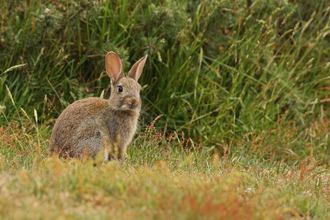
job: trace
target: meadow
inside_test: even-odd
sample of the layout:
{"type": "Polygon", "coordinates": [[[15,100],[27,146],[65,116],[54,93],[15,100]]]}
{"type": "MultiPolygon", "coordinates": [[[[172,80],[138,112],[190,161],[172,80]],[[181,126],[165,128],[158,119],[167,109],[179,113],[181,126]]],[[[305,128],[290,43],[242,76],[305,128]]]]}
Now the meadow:
{"type": "Polygon", "coordinates": [[[308,1],[304,0],[237,0],[231,1],[221,0],[158,0],[154,1],[112,0],[38,0],[12,1],[4,0],[0,8],[0,219],[278,219],[330,219],[329,135],[330,4],[327,0],[308,1]],[[148,59],[141,78],[143,106],[138,131],[128,150],[126,162],[80,159],[59,158],[49,153],[48,142],[56,117],[73,101],[92,96],[108,98],[110,94],[110,83],[104,65],[104,55],[113,50],[121,57],[126,72],[134,62],[147,53],[148,59]]]}

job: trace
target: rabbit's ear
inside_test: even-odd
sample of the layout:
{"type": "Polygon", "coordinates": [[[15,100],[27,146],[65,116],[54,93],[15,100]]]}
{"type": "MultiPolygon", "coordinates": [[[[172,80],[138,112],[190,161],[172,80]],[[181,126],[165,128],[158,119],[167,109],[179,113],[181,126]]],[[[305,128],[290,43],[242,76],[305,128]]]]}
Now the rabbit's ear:
{"type": "Polygon", "coordinates": [[[142,72],[147,59],[147,56],[149,55],[146,55],[143,57],[134,64],[129,72],[128,76],[136,80],[137,82],[140,77],[142,72]]]}
{"type": "Polygon", "coordinates": [[[117,82],[118,80],[124,76],[123,71],[122,64],[121,60],[117,54],[113,52],[109,52],[106,56],[105,61],[106,69],[107,73],[111,79],[111,81],[113,84],[117,82]]]}

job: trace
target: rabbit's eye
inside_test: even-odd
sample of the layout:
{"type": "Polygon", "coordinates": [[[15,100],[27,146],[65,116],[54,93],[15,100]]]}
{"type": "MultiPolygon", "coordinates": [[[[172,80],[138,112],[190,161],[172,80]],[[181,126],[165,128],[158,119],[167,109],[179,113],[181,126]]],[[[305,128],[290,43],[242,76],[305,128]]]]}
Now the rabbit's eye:
{"type": "Polygon", "coordinates": [[[123,92],[123,90],[122,86],[118,86],[118,92],[121,92],[119,93],[123,92]]]}

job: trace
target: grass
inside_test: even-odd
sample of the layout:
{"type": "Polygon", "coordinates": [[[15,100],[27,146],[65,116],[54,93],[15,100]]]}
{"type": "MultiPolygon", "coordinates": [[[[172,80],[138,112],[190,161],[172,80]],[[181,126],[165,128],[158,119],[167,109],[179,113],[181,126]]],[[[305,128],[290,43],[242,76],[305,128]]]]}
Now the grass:
{"type": "Polygon", "coordinates": [[[103,218],[128,219],[329,219],[329,201],[329,69],[330,3],[325,0],[308,1],[302,0],[289,1],[245,0],[136,1],[132,0],[108,1],[63,0],[5,1],[0,6],[0,219],[50,219],[98,219],[103,218]],[[113,50],[121,56],[126,72],[134,62],[145,54],[149,55],[141,80],[143,107],[139,130],[128,150],[126,163],[72,159],[59,159],[49,155],[48,144],[51,130],[57,117],[71,102],[90,96],[109,97],[110,85],[104,69],[104,54],[113,50]]]}
{"type": "MultiPolygon", "coordinates": [[[[42,219],[46,218],[91,219],[109,218],[120,219],[285,219],[329,219],[329,180],[330,173],[327,165],[318,159],[321,153],[310,150],[304,159],[299,159],[288,152],[288,158],[274,159],[277,155],[269,152],[273,145],[279,145],[270,141],[274,139],[282,139],[282,143],[288,145],[295,141],[296,135],[283,132],[255,136],[243,139],[240,146],[228,146],[224,152],[212,151],[205,146],[196,144],[182,135],[173,134],[169,136],[165,135],[166,128],[160,131],[155,128],[155,121],[138,135],[127,151],[128,155],[125,164],[114,161],[90,160],[86,158],[61,160],[56,157],[51,157],[47,149],[49,134],[40,135],[45,128],[41,126],[37,132],[30,123],[24,125],[32,129],[23,133],[17,122],[12,121],[8,126],[0,128],[0,164],[1,200],[0,215],[2,219],[42,219]],[[243,152],[244,146],[250,146],[248,150],[243,152]],[[265,140],[262,144],[259,140],[265,140]]],[[[320,139],[329,126],[329,122],[325,122],[315,134],[314,139],[320,139]]],[[[290,129],[294,130],[294,125],[289,125],[290,129]]],[[[285,128],[279,126],[278,131],[285,128]]],[[[313,126],[308,129],[313,132],[313,126]]]]}
{"type": "Polygon", "coordinates": [[[42,123],[58,116],[62,110],[75,100],[90,96],[100,96],[103,90],[106,98],[109,94],[109,80],[105,73],[103,56],[109,51],[114,51],[122,57],[125,70],[129,69],[130,65],[145,54],[150,54],[140,84],[145,88],[142,94],[143,104],[144,126],[160,114],[164,115],[159,124],[159,128],[164,127],[167,121],[169,129],[183,131],[196,141],[206,143],[212,147],[219,147],[219,143],[226,144],[232,139],[236,140],[241,138],[248,132],[259,132],[273,126],[279,116],[287,112],[289,120],[302,125],[312,123],[321,113],[329,118],[326,110],[329,106],[328,95],[328,62],[329,4],[323,0],[316,1],[312,4],[301,1],[287,3],[283,1],[276,2],[261,0],[255,1],[247,8],[248,1],[239,0],[234,3],[229,1],[143,1],[139,2],[124,0],[114,3],[110,1],[96,1],[92,3],[81,0],[70,3],[58,0],[51,3],[47,1],[5,2],[1,7],[2,14],[14,14],[9,17],[2,16],[0,37],[3,41],[0,52],[0,95],[1,105],[8,106],[4,111],[12,119],[17,119],[14,109],[10,108],[11,102],[6,93],[5,84],[9,87],[17,105],[30,114],[36,109],[42,123]],[[24,65],[7,72],[3,72],[16,65],[24,65]]]}

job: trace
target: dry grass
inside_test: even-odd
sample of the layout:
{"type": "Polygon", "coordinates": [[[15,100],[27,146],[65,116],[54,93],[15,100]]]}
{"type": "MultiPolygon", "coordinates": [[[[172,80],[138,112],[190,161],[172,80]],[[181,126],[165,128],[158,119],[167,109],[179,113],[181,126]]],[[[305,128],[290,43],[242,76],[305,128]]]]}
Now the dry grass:
{"type": "MultiPolygon", "coordinates": [[[[83,158],[62,160],[48,155],[47,144],[47,135],[37,140],[36,130],[32,129],[27,133],[22,131],[16,122],[11,122],[9,126],[0,128],[1,155],[0,160],[0,215],[1,219],[101,219],[105,218],[120,219],[313,219],[329,218],[330,173],[325,164],[318,160],[318,155],[309,154],[306,158],[294,161],[291,157],[278,160],[261,155],[259,139],[270,140],[276,137],[262,133],[251,141],[247,139],[242,141],[242,144],[251,144],[251,148],[256,150],[238,156],[229,144],[226,152],[214,151],[210,152],[182,136],[173,135],[165,135],[166,129],[162,131],[155,130],[153,123],[137,137],[128,152],[128,160],[123,164],[116,162],[93,161],[83,158]],[[255,151],[260,151],[257,157],[255,151]]],[[[322,135],[328,128],[329,122],[325,121],[315,133],[315,138],[322,135]]],[[[296,136],[282,132],[288,139],[281,138],[289,144],[296,136]]],[[[310,131],[314,130],[316,125],[311,125],[310,131]]]]}
{"type": "Polygon", "coordinates": [[[165,162],[150,167],[141,165],[134,168],[112,162],[95,167],[91,162],[84,163],[74,160],[64,162],[55,158],[50,158],[38,164],[33,172],[22,169],[10,175],[2,173],[0,177],[1,186],[1,204],[0,213],[2,218],[15,219],[63,218],[94,219],[109,217],[116,219],[198,219],[273,219],[285,215],[285,210],[280,205],[275,193],[268,189],[259,189],[255,192],[250,193],[244,182],[249,176],[234,169],[226,170],[226,174],[205,174],[198,172],[181,171],[171,172],[165,162]]]}

